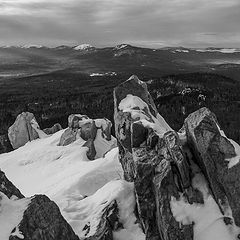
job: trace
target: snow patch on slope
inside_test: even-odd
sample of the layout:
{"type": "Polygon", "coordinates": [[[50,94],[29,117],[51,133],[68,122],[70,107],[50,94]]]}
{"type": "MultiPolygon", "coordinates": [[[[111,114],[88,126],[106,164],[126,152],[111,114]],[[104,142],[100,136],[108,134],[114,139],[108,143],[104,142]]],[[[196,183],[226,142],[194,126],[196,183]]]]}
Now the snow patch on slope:
{"type": "Polygon", "coordinates": [[[229,227],[224,223],[223,216],[217,204],[209,192],[209,188],[205,178],[201,173],[197,173],[192,180],[192,184],[193,188],[198,189],[203,195],[204,200],[204,204],[196,204],[198,203],[189,204],[187,200],[182,196],[177,200],[172,196],[170,204],[172,213],[175,219],[182,224],[186,225],[194,223],[194,240],[211,240],[215,239],[222,240],[232,240],[236,239],[239,230],[236,228],[229,227]]]}
{"type": "Polygon", "coordinates": [[[125,239],[132,240],[144,240],[145,236],[142,231],[138,224],[136,224],[136,218],[134,214],[135,204],[134,187],[133,183],[130,183],[123,180],[119,180],[117,181],[112,181],[108,183],[100,189],[93,195],[79,201],[75,201],[75,203],[67,201],[61,203],[63,207],[64,212],[64,216],[71,225],[76,233],[79,237],[91,237],[95,232],[102,217],[102,213],[106,207],[110,205],[114,201],[116,201],[119,209],[119,219],[122,224],[124,228],[118,232],[114,232],[114,240],[121,240],[125,239]],[[85,227],[86,223],[91,229],[86,232],[85,227]]]}
{"type": "MultiPolygon", "coordinates": [[[[64,129],[46,138],[38,139],[28,143],[22,147],[14,151],[0,155],[0,168],[4,171],[18,189],[19,188],[24,195],[28,197],[37,194],[45,194],[58,205],[63,216],[74,225],[74,219],[80,213],[69,211],[74,208],[84,196],[93,194],[99,189],[111,180],[123,178],[122,168],[118,160],[118,148],[111,149],[108,153],[104,154],[106,149],[110,149],[115,143],[116,139],[112,136],[110,142],[102,137],[100,128],[94,142],[98,158],[93,161],[89,161],[86,155],[88,148],[82,146],[85,142],[81,137],[71,144],[66,146],[58,146],[59,141],[61,136],[65,130],[64,129]]],[[[113,194],[110,189],[105,188],[109,195],[113,194]]]]}
{"type": "MultiPolygon", "coordinates": [[[[88,148],[82,145],[86,142],[80,138],[70,145],[64,146],[58,146],[59,141],[62,134],[65,130],[62,130],[49,137],[28,142],[26,145],[12,152],[0,155],[0,167],[7,175],[11,180],[21,191],[26,196],[31,196],[35,194],[45,194],[57,203],[66,196],[71,194],[86,195],[92,194],[98,189],[111,180],[121,178],[122,174],[122,169],[118,159],[118,149],[115,148],[110,151],[104,156],[93,161],[89,161],[86,155],[88,148]]],[[[103,154],[102,150],[111,147],[105,145],[114,143],[115,138],[113,136],[111,141],[107,141],[98,133],[94,143],[99,155],[103,154]]]]}

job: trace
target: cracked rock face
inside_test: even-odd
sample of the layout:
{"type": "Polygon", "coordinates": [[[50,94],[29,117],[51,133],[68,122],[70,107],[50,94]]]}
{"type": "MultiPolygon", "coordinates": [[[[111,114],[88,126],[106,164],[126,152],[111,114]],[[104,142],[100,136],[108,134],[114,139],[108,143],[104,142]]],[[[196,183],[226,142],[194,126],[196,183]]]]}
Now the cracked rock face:
{"type": "Polygon", "coordinates": [[[231,219],[231,212],[237,226],[240,226],[240,177],[239,179],[240,166],[239,162],[240,156],[237,156],[236,150],[234,146],[235,145],[233,141],[228,139],[220,128],[215,115],[206,108],[203,108],[189,115],[186,119],[184,124],[187,136],[187,140],[190,146],[198,164],[201,168],[205,176],[208,181],[215,200],[222,212],[226,217],[231,219]],[[234,164],[230,165],[232,159],[239,160],[234,164]]]}
{"type": "MultiPolygon", "coordinates": [[[[23,235],[25,240],[80,240],[75,234],[70,226],[62,216],[59,209],[57,205],[47,197],[43,195],[37,195],[32,198],[30,203],[27,208],[24,212],[22,221],[19,224],[18,228],[22,235],[23,235]]],[[[19,236],[10,236],[9,240],[20,240],[19,236]]],[[[13,228],[13,233],[15,230],[13,228]]]]}
{"type": "Polygon", "coordinates": [[[32,127],[31,122],[32,122],[36,123],[38,127],[39,127],[35,118],[33,114],[28,112],[24,112],[20,114],[19,114],[16,119],[13,125],[9,127],[8,132],[8,136],[10,141],[13,148],[16,149],[24,145],[29,141],[35,140],[35,139],[39,138],[39,136],[35,129],[32,127]]]}
{"type": "MultiPolygon", "coordinates": [[[[199,231],[194,228],[194,220],[189,220],[187,216],[182,223],[176,212],[172,212],[171,201],[173,200],[188,207],[201,206],[209,205],[209,199],[214,199],[216,220],[212,219],[214,225],[221,215],[222,226],[227,229],[235,229],[235,224],[240,227],[240,184],[239,171],[240,147],[233,141],[227,138],[220,128],[215,115],[206,108],[202,108],[188,116],[185,121],[184,125],[179,133],[172,130],[158,112],[148,91],[145,83],[140,81],[136,76],[132,77],[114,89],[115,116],[115,128],[119,149],[119,159],[123,167],[125,181],[134,182],[137,205],[137,212],[147,239],[152,240],[174,240],[180,239],[188,240],[193,239],[193,231],[199,231]],[[200,175],[202,176],[202,183],[195,184],[200,175]]],[[[197,226],[201,226],[202,223],[197,222],[197,226]]],[[[208,219],[201,218],[203,222],[208,219]]]]}
{"type": "Polygon", "coordinates": [[[171,213],[170,202],[172,196],[179,199],[179,194],[184,192],[190,187],[189,166],[182,149],[178,135],[170,128],[162,117],[158,113],[151,97],[147,90],[146,84],[141,81],[134,76],[116,88],[114,92],[116,136],[117,136],[120,156],[119,157],[121,163],[124,170],[124,176],[127,181],[134,182],[135,186],[138,215],[147,239],[155,240],[192,239],[192,225],[180,226],[171,213]]]}

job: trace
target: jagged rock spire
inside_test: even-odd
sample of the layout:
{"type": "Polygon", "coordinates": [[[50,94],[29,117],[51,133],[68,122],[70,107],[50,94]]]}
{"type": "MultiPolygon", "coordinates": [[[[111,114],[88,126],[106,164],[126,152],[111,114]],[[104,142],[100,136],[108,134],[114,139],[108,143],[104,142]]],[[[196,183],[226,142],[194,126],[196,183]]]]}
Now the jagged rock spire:
{"type": "Polygon", "coordinates": [[[157,111],[156,107],[148,91],[145,83],[139,80],[136,76],[132,76],[114,89],[115,114],[114,115],[116,136],[118,140],[119,152],[119,158],[124,171],[124,176],[127,181],[134,182],[138,215],[147,240],[193,240],[193,229],[195,234],[198,234],[209,220],[211,225],[220,223],[224,233],[228,236],[232,235],[235,239],[239,231],[234,225],[240,226],[240,180],[239,176],[240,166],[240,148],[238,144],[227,138],[220,128],[215,115],[208,108],[202,108],[188,116],[179,134],[171,128],[157,111]],[[190,209],[204,209],[205,205],[212,205],[211,209],[207,210],[206,215],[210,211],[214,211],[210,218],[202,216],[200,221],[199,216],[189,215],[184,216],[182,210],[176,210],[181,204],[190,209]],[[182,223],[181,219],[185,219],[182,223]]]}
{"type": "Polygon", "coordinates": [[[190,187],[189,167],[182,149],[178,135],[174,132],[157,111],[156,107],[147,89],[147,85],[136,77],[138,76],[133,76],[114,89],[115,115],[115,128],[120,153],[119,158],[124,170],[124,176],[127,181],[133,181],[135,185],[137,205],[140,221],[147,237],[146,239],[157,240],[192,239],[192,226],[187,226],[178,227],[179,225],[172,215],[169,202],[172,196],[179,198],[179,193],[190,187]]]}

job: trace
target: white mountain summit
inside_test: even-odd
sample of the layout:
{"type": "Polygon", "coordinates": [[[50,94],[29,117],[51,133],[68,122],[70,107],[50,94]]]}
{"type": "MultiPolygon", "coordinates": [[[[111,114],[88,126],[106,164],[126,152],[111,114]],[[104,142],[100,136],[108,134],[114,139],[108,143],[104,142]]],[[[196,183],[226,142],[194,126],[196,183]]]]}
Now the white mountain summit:
{"type": "Polygon", "coordinates": [[[94,48],[92,45],[88,44],[80,44],[82,45],[78,45],[73,48],[75,50],[89,50],[94,48]]]}

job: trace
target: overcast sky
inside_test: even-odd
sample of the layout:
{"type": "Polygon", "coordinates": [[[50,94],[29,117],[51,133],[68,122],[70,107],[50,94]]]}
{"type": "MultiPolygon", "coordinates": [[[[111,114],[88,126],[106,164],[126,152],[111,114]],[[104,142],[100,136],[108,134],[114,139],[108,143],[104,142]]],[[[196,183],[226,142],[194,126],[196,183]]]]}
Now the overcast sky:
{"type": "Polygon", "coordinates": [[[95,46],[110,46],[122,43],[128,43],[143,46],[155,47],[172,46],[201,47],[213,46],[224,47],[240,47],[240,0],[0,0],[0,45],[33,44],[43,44],[52,46],[64,44],[74,45],[84,43],[89,43],[95,46]]]}

